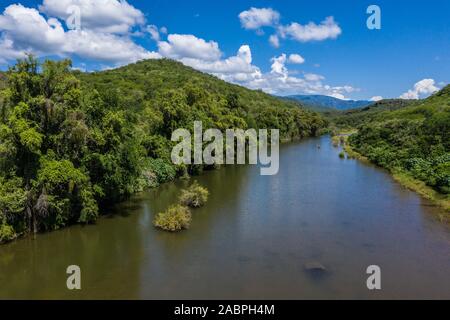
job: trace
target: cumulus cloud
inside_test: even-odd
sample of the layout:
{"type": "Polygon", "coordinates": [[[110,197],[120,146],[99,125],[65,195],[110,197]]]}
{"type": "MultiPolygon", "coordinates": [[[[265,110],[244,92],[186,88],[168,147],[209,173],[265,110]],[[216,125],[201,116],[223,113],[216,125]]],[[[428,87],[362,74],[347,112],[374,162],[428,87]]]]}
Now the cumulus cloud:
{"type": "Polygon", "coordinates": [[[306,61],[305,60],[301,55],[297,54],[290,54],[288,59],[290,63],[295,64],[302,64],[306,61]]]}
{"type": "Polygon", "coordinates": [[[268,93],[280,95],[305,94],[320,94],[338,97],[342,99],[346,99],[345,95],[357,91],[357,89],[349,85],[341,86],[332,86],[324,84],[325,77],[314,74],[304,74],[303,77],[299,76],[295,76],[290,73],[286,65],[288,61],[286,54],[282,54],[278,56],[271,58],[272,63],[270,72],[264,73],[260,72],[252,73],[251,77],[247,77],[246,81],[237,83],[252,89],[260,89],[268,93]]]}
{"type": "Polygon", "coordinates": [[[25,52],[21,52],[16,50],[14,47],[14,43],[12,40],[2,37],[0,39],[0,64],[6,64],[8,61],[26,57],[25,52]]]}
{"type": "Polygon", "coordinates": [[[207,61],[198,59],[186,58],[179,59],[181,62],[198,70],[212,74],[223,80],[244,85],[248,82],[262,75],[260,69],[252,64],[252,55],[250,47],[247,45],[242,45],[235,56],[232,56],[225,59],[219,59],[215,61],[207,61]]]}
{"type": "Polygon", "coordinates": [[[383,97],[381,96],[374,96],[369,100],[375,102],[382,100],[383,100],[383,97]]]}
{"type": "MultiPolygon", "coordinates": [[[[245,44],[241,46],[235,55],[224,58],[217,42],[203,39],[187,34],[169,34],[166,41],[161,40],[161,35],[167,33],[167,29],[151,25],[145,26],[146,22],[141,12],[131,6],[125,1],[101,0],[97,1],[72,0],[54,1],[47,0],[39,7],[41,11],[18,4],[8,6],[0,16],[0,63],[5,63],[17,58],[24,57],[25,53],[32,53],[39,56],[57,55],[65,57],[76,56],[87,61],[97,63],[105,69],[143,59],[165,57],[175,59],[198,70],[212,74],[224,80],[255,89],[260,89],[266,92],[281,95],[304,93],[309,94],[323,94],[343,97],[347,94],[356,90],[350,86],[332,86],[324,84],[325,78],[321,75],[290,72],[286,64],[302,64],[305,58],[295,53],[290,55],[282,54],[272,58],[270,70],[264,72],[254,64],[250,46],[245,44]],[[60,2],[66,5],[79,4],[82,8],[82,30],[67,30],[63,24],[66,17],[60,2]],[[159,52],[151,52],[134,42],[131,37],[137,29],[147,31],[157,44],[159,52]],[[106,7],[99,8],[97,3],[103,3],[106,7]]],[[[264,26],[278,24],[279,16],[268,9],[261,11],[256,9],[247,11],[242,17],[245,27],[256,30],[264,26]]],[[[272,36],[273,45],[279,46],[279,32],[272,36]]]]}
{"type": "Polygon", "coordinates": [[[276,30],[276,34],[271,35],[269,38],[269,42],[273,47],[278,48],[280,45],[280,38],[285,39],[290,39],[301,42],[316,41],[321,41],[329,39],[335,39],[343,32],[332,16],[325,18],[321,23],[317,24],[313,22],[303,25],[296,22],[292,22],[287,25],[280,24],[280,13],[270,8],[256,8],[252,7],[251,9],[244,11],[239,14],[239,18],[244,29],[251,30],[256,30],[258,34],[263,34],[260,28],[265,27],[271,27],[276,30]]]}
{"type": "Polygon", "coordinates": [[[435,80],[431,79],[424,79],[420,81],[419,81],[414,85],[413,89],[411,89],[404,93],[399,97],[402,99],[418,99],[422,97],[423,96],[427,96],[439,90],[439,89],[435,84],[435,80]]]}
{"type": "Polygon", "coordinates": [[[328,17],[318,25],[313,22],[309,22],[308,24],[304,25],[294,22],[289,25],[285,26],[280,26],[278,30],[281,37],[284,38],[290,38],[301,42],[316,41],[320,41],[328,39],[336,39],[342,32],[342,31],[338,24],[335,22],[333,17],[328,17]]]}
{"type": "Polygon", "coordinates": [[[67,20],[71,14],[69,8],[75,6],[80,9],[82,28],[99,32],[114,33],[128,33],[134,25],[141,25],[145,23],[145,18],[143,13],[131,5],[125,0],[98,0],[94,1],[90,0],[44,0],[42,5],[38,6],[40,11],[50,16],[64,20],[67,20]]]}
{"type": "Polygon", "coordinates": [[[248,30],[257,30],[262,27],[269,26],[273,26],[277,24],[281,15],[276,11],[270,8],[255,8],[253,7],[248,10],[241,12],[239,15],[239,17],[242,27],[248,30]]]}
{"type": "Polygon", "coordinates": [[[123,36],[112,33],[101,32],[85,28],[81,30],[65,30],[60,20],[52,17],[47,19],[36,9],[13,4],[7,7],[0,16],[0,56],[4,63],[8,60],[19,57],[23,57],[25,53],[32,53],[39,56],[50,55],[69,56],[74,55],[83,58],[109,62],[117,65],[132,62],[143,59],[161,57],[158,53],[148,51],[135,43],[127,36],[123,36]]]}
{"type": "Polygon", "coordinates": [[[199,59],[207,61],[217,61],[221,56],[221,52],[219,49],[218,43],[214,41],[205,41],[204,39],[198,38],[193,35],[170,34],[167,41],[162,41],[158,42],[159,51],[163,56],[175,59],[188,58],[195,59],[199,59]]]}

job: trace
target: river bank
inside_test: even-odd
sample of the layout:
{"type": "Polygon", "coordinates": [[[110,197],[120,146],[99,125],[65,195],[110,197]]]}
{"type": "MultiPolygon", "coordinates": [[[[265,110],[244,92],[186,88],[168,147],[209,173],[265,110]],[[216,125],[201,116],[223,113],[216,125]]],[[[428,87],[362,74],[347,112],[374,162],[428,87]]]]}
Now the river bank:
{"type": "MultiPolygon", "coordinates": [[[[416,179],[406,172],[398,170],[388,170],[394,179],[396,181],[406,188],[417,193],[426,199],[432,201],[435,205],[444,209],[445,211],[440,213],[438,216],[441,221],[446,223],[450,223],[450,196],[439,193],[432,188],[428,186],[422,181],[416,179]]],[[[332,142],[334,146],[341,145],[348,159],[357,159],[360,161],[372,163],[367,157],[354,150],[348,141],[349,137],[357,131],[355,130],[348,130],[344,131],[339,131],[336,135],[332,137],[332,142]]]]}

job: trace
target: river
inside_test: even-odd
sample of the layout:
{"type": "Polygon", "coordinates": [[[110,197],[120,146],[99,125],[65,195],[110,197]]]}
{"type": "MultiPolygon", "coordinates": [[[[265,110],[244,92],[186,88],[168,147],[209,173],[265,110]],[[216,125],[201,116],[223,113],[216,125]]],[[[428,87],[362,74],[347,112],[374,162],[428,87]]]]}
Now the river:
{"type": "Polygon", "coordinates": [[[338,157],[339,150],[333,147],[328,136],[282,145],[280,151],[280,172],[274,176],[260,176],[258,166],[232,166],[208,172],[195,179],[210,190],[210,199],[204,207],[193,211],[193,222],[189,230],[178,233],[168,233],[157,230],[151,225],[154,214],[167,208],[189,182],[179,181],[142,193],[119,205],[107,216],[101,218],[96,225],[72,227],[19,240],[0,247],[0,299],[21,299],[286,299],[379,299],[450,298],[450,228],[437,220],[439,209],[397,183],[383,170],[356,160],[345,160],[338,157]],[[81,290],[66,289],[66,267],[77,264],[81,269],[81,290]],[[370,264],[381,267],[381,290],[368,290],[366,269],[370,264]],[[313,273],[304,267],[311,262],[323,265],[327,270],[313,273]]]}

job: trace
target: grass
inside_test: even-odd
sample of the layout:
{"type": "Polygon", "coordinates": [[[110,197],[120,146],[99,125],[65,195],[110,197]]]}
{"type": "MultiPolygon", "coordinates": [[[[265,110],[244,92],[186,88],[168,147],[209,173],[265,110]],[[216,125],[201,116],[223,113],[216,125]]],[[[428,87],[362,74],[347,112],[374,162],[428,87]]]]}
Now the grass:
{"type": "Polygon", "coordinates": [[[436,205],[441,207],[444,209],[444,213],[440,214],[439,217],[442,221],[446,222],[450,222],[450,196],[441,194],[425,184],[425,182],[415,179],[410,175],[404,172],[393,172],[393,176],[395,180],[405,187],[411,190],[416,192],[436,205]]]}
{"type": "Polygon", "coordinates": [[[357,159],[362,161],[369,162],[369,160],[364,156],[354,150],[353,149],[348,142],[348,139],[351,135],[356,133],[358,131],[355,129],[343,129],[336,132],[334,136],[332,136],[332,143],[334,147],[338,147],[340,144],[343,148],[343,150],[339,155],[340,158],[345,158],[345,154],[346,154],[348,159],[357,159]]]}

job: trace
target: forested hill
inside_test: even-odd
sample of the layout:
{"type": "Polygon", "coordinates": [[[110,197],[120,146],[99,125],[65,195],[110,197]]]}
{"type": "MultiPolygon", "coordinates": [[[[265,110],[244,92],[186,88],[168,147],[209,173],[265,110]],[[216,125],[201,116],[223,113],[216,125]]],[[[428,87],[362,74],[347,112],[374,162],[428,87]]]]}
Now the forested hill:
{"type": "Polygon", "coordinates": [[[373,103],[370,105],[362,108],[343,111],[326,111],[322,114],[327,118],[330,119],[333,123],[339,127],[355,127],[365,122],[368,122],[375,119],[380,116],[383,112],[388,111],[393,111],[397,110],[420,103],[420,101],[413,100],[395,99],[385,99],[373,103]]]}
{"type": "MultiPolygon", "coordinates": [[[[445,194],[450,194],[450,85],[424,100],[413,102],[406,106],[399,103],[392,105],[388,103],[380,108],[378,112],[361,111],[360,116],[357,120],[358,133],[350,137],[349,142],[358,152],[368,157],[371,161],[396,173],[405,173],[425,183],[439,192],[445,194]],[[386,108],[393,108],[387,111],[386,108]]],[[[352,123],[356,119],[354,114],[345,114],[340,120],[341,124],[352,123]],[[353,117],[353,121],[346,121],[353,117]]]]}
{"type": "Polygon", "coordinates": [[[81,73],[77,75],[82,82],[104,94],[117,97],[117,103],[128,108],[142,108],[150,105],[159,110],[168,101],[172,101],[172,107],[179,110],[179,114],[171,118],[164,118],[164,128],[170,131],[175,127],[170,123],[174,123],[178,126],[191,126],[194,120],[205,120],[206,124],[223,129],[231,127],[274,128],[279,128],[281,136],[286,139],[294,137],[301,137],[316,133],[318,129],[324,126],[323,118],[316,113],[302,108],[298,110],[298,103],[277,98],[257,90],[250,90],[240,86],[228,83],[208,74],[202,73],[173,60],[162,59],[158,60],[147,60],[116,69],[94,73],[81,73]],[[215,115],[210,119],[215,123],[208,123],[205,114],[215,115]]]}
{"type": "MultiPolygon", "coordinates": [[[[250,109],[272,107],[284,107],[299,106],[294,102],[286,101],[264,93],[258,90],[250,90],[240,86],[228,83],[208,74],[203,73],[172,60],[166,59],[159,59],[157,60],[145,60],[119,68],[100,72],[90,73],[79,73],[79,78],[85,82],[93,85],[97,88],[113,88],[119,92],[123,91],[127,91],[138,98],[140,97],[145,100],[154,100],[160,94],[169,90],[185,90],[192,98],[204,99],[208,95],[213,96],[217,102],[222,103],[233,95],[237,95],[240,105],[250,109]],[[194,98],[196,92],[192,92],[194,89],[203,95],[194,98]]],[[[193,104],[197,101],[190,101],[193,104]]],[[[236,107],[232,105],[227,106],[236,107]]]]}
{"type": "Polygon", "coordinates": [[[30,57],[19,62],[7,72],[7,86],[0,89],[0,242],[9,241],[22,234],[56,229],[75,223],[90,223],[96,220],[103,206],[123,199],[133,193],[185,175],[200,173],[205,167],[198,165],[174,166],[169,158],[173,144],[170,139],[173,130],[180,128],[192,129],[194,120],[202,120],[204,128],[279,128],[282,139],[299,138],[317,134],[326,126],[326,121],[318,114],[299,108],[297,104],[280,100],[269,95],[230,84],[170,60],[147,60],[116,69],[94,73],[72,72],[70,61],[47,61],[42,64],[30,57]]]}

